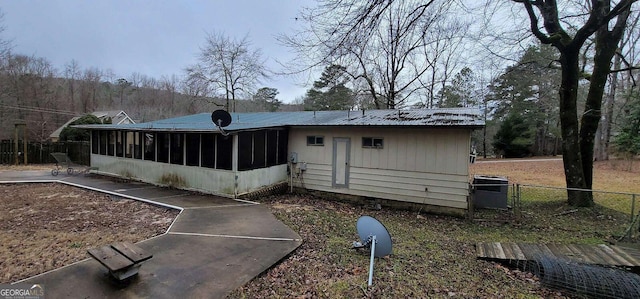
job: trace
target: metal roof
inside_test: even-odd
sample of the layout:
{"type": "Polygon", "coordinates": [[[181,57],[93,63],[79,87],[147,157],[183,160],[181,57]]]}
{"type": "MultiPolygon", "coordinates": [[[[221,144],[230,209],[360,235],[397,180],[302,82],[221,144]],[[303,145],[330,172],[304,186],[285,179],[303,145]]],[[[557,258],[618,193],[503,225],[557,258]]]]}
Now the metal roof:
{"type": "MultiPolygon", "coordinates": [[[[442,108],[440,109],[384,110],[332,111],[263,112],[247,113],[231,113],[232,123],[223,130],[230,132],[275,127],[326,126],[357,126],[402,127],[461,127],[478,128],[484,126],[484,121],[479,110],[474,108],[442,108]]],[[[211,119],[210,112],[191,115],[137,124],[109,125],[86,125],[76,126],[81,128],[151,131],[218,131],[211,119]]]]}
{"type": "MultiPolygon", "coordinates": [[[[124,111],[97,111],[89,113],[95,116],[103,122],[106,118],[111,118],[112,124],[115,125],[125,124],[132,123],[136,122],[130,118],[124,111]]],[[[81,116],[77,116],[72,118],[49,135],[49,138],[59,138],[60,134],[64,128],[68,126],[73,122],[81,118],[81,116]]]]}

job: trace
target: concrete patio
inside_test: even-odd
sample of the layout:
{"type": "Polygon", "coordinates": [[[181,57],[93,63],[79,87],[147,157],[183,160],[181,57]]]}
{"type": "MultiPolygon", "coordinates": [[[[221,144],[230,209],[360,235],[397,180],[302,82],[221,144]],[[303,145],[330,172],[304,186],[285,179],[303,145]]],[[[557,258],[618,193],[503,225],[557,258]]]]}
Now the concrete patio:
{"type": "Polygon", "coordinates": [[[255,203],[172,189],[134,182],[120,182],[111,178],[98,176],[70,176],[61,174],[55,177],[48,171],[0,171],[0,183],[56,182],[107,193],[116,196],[132,199],[181,210],[180,214],[165,234],[137,243],[141,247],[153,254],[153,258],[144,263],[138,275],[126,283],[118,282],[111,278],[107,270],[95,260],[88,258],[79,262],[21,281],[44,285],[46,298],[218,298],[243,285],[281,260],[303,243],[300,236],[274,217],[267,207],[255,203]]]}

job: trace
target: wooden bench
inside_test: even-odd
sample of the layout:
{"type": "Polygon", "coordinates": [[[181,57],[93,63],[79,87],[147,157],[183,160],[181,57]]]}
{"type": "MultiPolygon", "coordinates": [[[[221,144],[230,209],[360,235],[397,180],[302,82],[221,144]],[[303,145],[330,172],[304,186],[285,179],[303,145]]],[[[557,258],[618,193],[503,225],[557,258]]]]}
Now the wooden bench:
{"type": "Polygon", "coordinates": [[[147,253],[140,247],[129,242],[122,242],[88,250],[88,254],[99,262],[108,269],[111,275],[115,278],[121,281],[136,275],[142,263],[152,257],[152,255],[147,253]]]}

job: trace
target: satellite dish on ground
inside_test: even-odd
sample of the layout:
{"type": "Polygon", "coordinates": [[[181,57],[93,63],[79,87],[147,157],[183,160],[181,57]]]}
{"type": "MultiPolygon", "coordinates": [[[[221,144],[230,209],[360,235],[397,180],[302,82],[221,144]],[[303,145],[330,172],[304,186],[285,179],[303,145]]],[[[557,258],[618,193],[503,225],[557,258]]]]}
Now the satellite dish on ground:
{"type": "Polygon", "coordinates": [[[223,129],[223,127],[227,127],[230,123],[231,125],[232,117],[227,111],[218,109],[212,112],[211,117],[212,121],[218,128],[223,136],[227,136],[228,134],[223,129]]]}
{"type": "Polygon", "coordinates": [[[373,271],[374,261],[374,257],[383,257],[392,253],[392,241],[389,233],[385,226],[377,220],[369,216],[361,216],[358,220],[356,226],[361,242],[355,242],[353,248],[370,248],[371,252],[370,259],[370,266],[368,284],[370,287],[372,284],[373,271]]]}

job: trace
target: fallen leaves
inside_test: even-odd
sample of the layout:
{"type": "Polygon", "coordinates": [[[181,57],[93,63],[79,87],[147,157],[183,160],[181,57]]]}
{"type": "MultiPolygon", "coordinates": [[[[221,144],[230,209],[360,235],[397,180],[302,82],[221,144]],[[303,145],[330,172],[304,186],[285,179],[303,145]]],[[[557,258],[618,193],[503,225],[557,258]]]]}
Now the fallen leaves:
{"type": "Polygon", "coordinates": [[[504,226],[481,228],[462,219],[395,210],[374,211],[364,206],[317,198],[307,195],[284,195],[263,199],[263,203],[269,205],[275,216],[300,234],[305,242],[286,259],[255,279],[230,294],[231,298],[263,298],[267,297],[296,298],[400,298],[404,297],[417,298],[440,297],[462,298],[477,297],[485,298],[536,297],[559,297],[552,291],[541,287],[536,278],[527,273],[475,259],[474,236],[487,234],[504,228],[504,226]],[[392,255],[376,259],[372,287],[367,286],[369,267],[369,252],[350,249],[352,242],[359,241],[355,227],[356,219],[362,215],[370,215],[381,221],[390,231],[394,246],[392,255]]]}
{"type": "Polygon", "coordinates": [[[0,222],[0,267],[3,271],[0,277],[0,283],[6,283],[25,278],[87,258],[86,250],[91,248],[118,241],[137,242],[164,233],[178,212],[129,200],[115,200],[104,194],[59,184],[2,184],[0,188],[0,222]]]}

